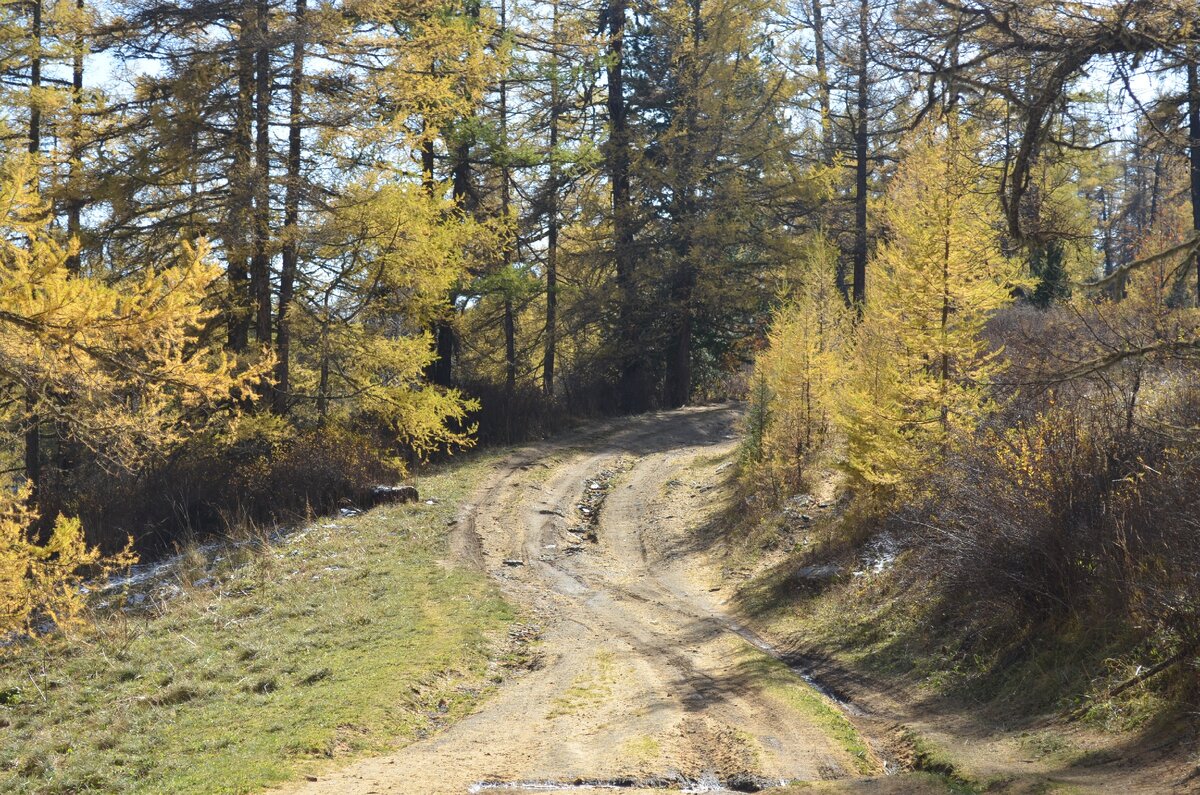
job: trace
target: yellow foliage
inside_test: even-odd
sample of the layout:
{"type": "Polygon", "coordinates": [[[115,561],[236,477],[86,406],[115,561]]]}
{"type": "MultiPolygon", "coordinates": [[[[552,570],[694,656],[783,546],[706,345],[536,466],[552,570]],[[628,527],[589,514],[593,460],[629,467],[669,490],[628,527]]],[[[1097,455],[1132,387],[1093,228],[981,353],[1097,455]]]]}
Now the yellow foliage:
{"type": "MultiPolygon", "coordinates": [[[[392,0],[353,0],[332,15],[340,21],[355,20],[354,28],[335,34],[349,61],[369,57],[383,68],[368,69],[355,96],[341,98],[343,102],[357,103],[373,123],[352,131],[350,147],[379,139],[409,145],[432,142],[456,121],[469,116],[498,73],[501,63],[488,45],[496,34],[491,12],[482,9],[478,15],[463,14],[461,9],[440,0],[418,0],[414,3],[397,3],[392,0]]],[[[329,143],[348,144],[343,138],[349,129],[328,130],[329,143]]]]}
{"type": "MultiPolygon", "coordinates": [[[[235,404],[253,399],[253,390],[271,364],[267,356],[257,367],[238,372],[235,361],[202,339],[216,313],[206,305],[210,285],[222,275],[218,266],[206,260],[206,244],[182,244],[177,261],[158,268],[145,268],[137,279],[119,280],[73,273],[67,264],[76,241],[61,242],[51,231],[48,210],[34,189],[36,168],[29,158],[19,158],[0,165],[0,363],[0,381],[24,397],[22,425],[34,418],[53,421],[64,440],[85,444],[111,466],[134,470],[149,456],[166,452],[217,416],[231,415],[235,404]]],[[[58,516],[45,544],[36,543],[31,530],[37,519],[28,486],[23,490],[5,489],[0,501],[0,633],[32,629],[31,622],[43,616],[61,627],[75,621],[85,601],[79,587],[84,571],[101,577],[107,570],[133,561],[128,552],[109,559],[86,545],[79,520],[58,516]]]]}
{"type": "Polygon", "coordinates": [[[335,275],[333,287],[317,298],[320,302],[294,321],[298,344],[294,350],[292,392],[310,396],[319,422],[349,422],[355,418],[369,418],[421,457],[437,449],[471,446],[473,429],[464,421],[475,404],[456,391],[430,386],[423,371],[435,359],[427,329],[434,320],[452,321],[457,309],[447,298],[465,276],[469,263],[493,260],[506,232],[502,222],[479,222],[458,213],[453,201],[409,183],[390,180],[375,173],[350,188],[320,234],[325,243],[317,253],[335,275]]]}
{"type": "Polygon", "coordinates": [[[853,314],[846,306],[834,282],[837,251],[822,235],[808,241],[801,254],[801,286],[775,316],[768,337],[768,348],[757,359],[755,381],[764,383],[769,397],[769,405],[762,431],[762,456],[786,480],[799,480],[808,455],[824,446],[832,427],[843,363],[848,354],[853,314]]]}
{"type": "Polygon", "coordinates": [[[992,408],[987,383],[1003,369],[999,351],[991,350],[983,336],[984,326],[995,311],[1011,302],[1014,289],[1020,282],[1018,262],[1005,256],[999,243],[996,202],[985,192],[986,176],[972,156],[983,146],[978,135],[953,119],[919,129],[888,191],[882,211],[889,235],[873,258],[865,318],[856,331],[856,351],[841,402],[840,423],[847,434],[849,473],[863,484],[895,491],[913,485],[944,451],[953,438],[971,433],[992,408]]]}
{"type": "Polygon", "coordinates": [[[66,264],[75,242],[63,245],[49,231],[46,208],[31,189],[33,168],[27,158],[10,162],[0,174],[0,360],[0,378],[23,389],[31,413],[54,419],[75,440],[88,446],[112,464],[133,470],[148,454],[187,439],[195,425],[232,400],[253,400],[252,386],[271,365],[265,360],[250,372],[236,372],[233,358],[200,343],[200,336],[216,312],[205,305],[210,285],[221,276],[220,267],[207,260],[207,245],[182,243],[178,261],[165,267],[146,269],[138,280],[118,281],[72,273],[66,264]]]}
{"type": "Polygon", "coordinates": [[[994,450],[997,461],[1007,477],[1001,480],[1001,487],[1012,491],[1030,511],[1048,513],[1051,509],[1047,496],[1054,493],[1055,470],[1054,461],[1055,450],[1063,450],[1076,433],[1070,417],[1053,410],[1039,414],[1028,422],[1000,433],[990,433],[985,441],[986,448],[994,450]]]}
{"type": "Polygon", "coordinates": [[[76,623],[85,605],[86,593],[81,587],[85,572],[101,578],[115,570],[132,564],[136,560],[128,548],[118,555],[106,557],[97,549],[86,544],[80,520],[59,516],[54,523],[49,539],[42,545],[30,539],[30,527],[38,517],[28,505],[29,488],[18,490],[6,489],[0,497],[0,637],[16,631],[36,634],[35,622],[42,617],[61,629],[76,623]]]}

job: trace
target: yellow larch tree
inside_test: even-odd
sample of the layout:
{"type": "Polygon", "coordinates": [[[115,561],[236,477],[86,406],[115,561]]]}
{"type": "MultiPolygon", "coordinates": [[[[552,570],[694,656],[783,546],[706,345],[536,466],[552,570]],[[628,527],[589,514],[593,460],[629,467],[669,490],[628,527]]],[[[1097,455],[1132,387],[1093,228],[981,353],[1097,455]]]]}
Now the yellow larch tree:
{"type": "Polygon", "coordinates": [[[313,234],[322,242],[313,252],[330,274],[328,286],[306,299],[306,312],[297,319],[298,347],[294,364],[295,391],[315,397],[309,406],[298,407],[297,414],[314,413],[317,424],[352,425],[354,420],[368,418],[421,458],[436,450],[470,447],[473,441],[467,414],[476,404],[456,389],[432,386],[424,376],[435,355],[427,329],[434,318],[440,317],[452,287],[463,278],[470,261],[487,261],[501,245],[502,228],[457,214],[454,202],[441,191],[429,192],[423,186],[374,173],[349,188],[323,226],[313,234]]]}
{"type": "Polygon", "coordinates": [[[799,283],[785,299],[782,308],[775,313],[768,337],[768,347],[756,360],[755,382],[763,385],[769,398],[769,407],[762,431],[762,454],[774,479],[782,485],[799,487],[811,456],[825,447],[833,426],[837,397],[852,334],[853,312],[844,302],[835,284],[837,250],[825,236],[817,234],[806,241],[800,251],[799,283]]]}
{"type": "MultiPolygon", "coordinates": [[[[137,469],[147,458],[165,453],[207,423],[235,412],[236,406],[254,398],[251,385],[261,379],[269,363],[256,370],[237,372],[230,357],[204,342],[204,331],[216,314],[208,304],[211,287],[222,271],[206,258],[206,246],[182,244],[176,261],[126,281],[76,274],[68,264],[77,242],[62,242],[51,228],[49,209],[34,190],[34,163],[23,156],[0,167],[0,387],[25,399],[10,402],[5,418],[19,438],[31,423],[53,422],[61,438],[86,446],[111,468],[137,469]]],[[[85,573],[96,574],[132,559],[128,553],[106,558],[85,543],[80,521],[60,516],[52,523],[44,543],[39,540],[36,483],[10,483],[0,490],[0,635],[14,630],[31,631],[39,618],[60,626],[74,621],[84,601],[78,586],[85,573]]]]}
{"type": "Polygon", "coordinates": [[[935,465],[954,438],[971,432],[992,407],[988,384],[1003,367],[998,351],[990,348],[984,336],[985,325],[996,311],[1012,301],[1015,288],[1021,283],[1020,262],[1001,251],[996,198],[988,193],[986,169],[975,159],[984,148],[982,138],[967,124],[950,117],[916,130],[883,202],[882,217],[888,234],[872,260],[872,284],[863,321],[858,325],[850,378],[841,398],[840,422],[847,436],[847,466],[853,478],[865,485],[901,492],[916,483],[920,473],[935,465]]]}

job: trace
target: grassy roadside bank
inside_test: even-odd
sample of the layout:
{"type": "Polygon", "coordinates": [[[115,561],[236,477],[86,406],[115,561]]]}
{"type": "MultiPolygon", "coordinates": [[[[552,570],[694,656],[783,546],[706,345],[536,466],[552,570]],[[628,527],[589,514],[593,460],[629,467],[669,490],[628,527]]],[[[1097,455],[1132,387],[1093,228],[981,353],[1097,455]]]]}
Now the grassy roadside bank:
{"type": "MultiPolygon", "coordinates": [[[[1080,626],[1051,639],[1017,638],[1009,646],[980,643],[974,626],[947,619],[927,576],[920,576],[921,556],[860,532],[836,491],[826,489],[811,497],[797,498],[771,510],[730,510],[713,524],[710,554],[718,563],[723,596],[736,615],[773,644],[813,662],[817,679],[867,708],[866,733],[889,748],[902,767],[915,771],[884,783],[842,782],[827,785],[830,792],[1105,792],[1118,788],[1133,792],[1159,792],[1186,781],[1195,762],[1184,741],[1194,732],[1159,681],[1131,689],[1116,697],[1102,698],[1104,683],[1132,668],[1119,638],[1105,638],[1099,626],[1080,626]]],[[[743,491],[732,505],[740,506],[747,497],[743,491]]]]}
{"type": "Polygon", "coordinates": [[[92,630],[70,640],[60,639],[0,660],[0,790],[11,792],[246,792],[318,770],[333,758],[384,750],[464,714],[502,671],[500,638],[515,616],[482,575],[445,565],[448,530],[463,498],[495,459],[488,454],[426,476],[418,482],[422,498],[437,502],[383,508],[358,516],[318,520],[266,549],[228,548],[186,556],[169,586],[172,599],[147,598],[123,610],[107,609],[92,630]]]}

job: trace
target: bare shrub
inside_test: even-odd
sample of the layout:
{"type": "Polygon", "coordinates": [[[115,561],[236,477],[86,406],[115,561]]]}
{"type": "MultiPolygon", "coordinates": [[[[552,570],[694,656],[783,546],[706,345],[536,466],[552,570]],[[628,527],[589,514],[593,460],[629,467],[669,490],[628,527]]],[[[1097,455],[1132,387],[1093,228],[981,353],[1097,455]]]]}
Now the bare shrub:
{"type": "Polygon", "coordinates": [[[1195,426],[1200,407],[1191,389],[1153,396],[1154,413],[1131,425],[1114,415],[1106,399],[1090,399],[1087,389],[1068,389],[1017,401],[970,445],[962,445],[944,468],[934,473],[930,500],[903,510],[894,520],[906,530],[909,544],[922,550],[923,577],[932,571],[946,613],[972,625],[995,643],[1037,636],[1064,626],[1087,626],[1109,637],[1123,637],[1127,651],[1138,645],[1148,660],[1162,659],[1179,650],[1194,650],[1200,642],[1200,519],[1200,464],[1192,434],[1178,429],[1195,426]]]}
{"type": "Polygon", "coordinates": [[[174,549],[178,542],[258,524],[272,525],[312,514],[327,514],[343,506],[366,504],[369,491],[379,483],[393,483],[402,475],[401,460],[379,437],[334,426],[281,433],[253,430],[233,436],[199,436],[189,441],[173,457],[139,476],[99,475],[74,485],[75,505],[92,539],[109,546],[132,534],[141,550],[152,553],[174,549]]]}

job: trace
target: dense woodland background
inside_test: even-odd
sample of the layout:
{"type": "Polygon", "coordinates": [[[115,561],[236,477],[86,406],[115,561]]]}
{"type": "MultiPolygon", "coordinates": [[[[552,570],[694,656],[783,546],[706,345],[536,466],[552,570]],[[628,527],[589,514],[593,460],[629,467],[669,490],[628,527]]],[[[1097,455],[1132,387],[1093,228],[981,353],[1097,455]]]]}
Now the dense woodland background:
{"type": "Polygon", "coordinates": [[[182,3],[21,0],[0,9],[3,237],[0,241],[0,429],[8,482],[0,531],[0,627],[22,627],[47,613],[65,621],[78,607],[73,578],[124,562],[123,547],[157,555],[184,537],[338,507],[433,455],[545,433],[580,415],[641,411],[715,398],[748,398],[744,489],[775,505],[836,470],[855,497],[845,543],[886,526],[921,556],[954,607],[987,633],[1100,617],[1168,668],[1193,654],[1200,640],[1196,351],[1200,345],[1200,11],[1183,0],[845,0],[583,0],[483,4],[469,0],[204,0],[182,3]]]}

